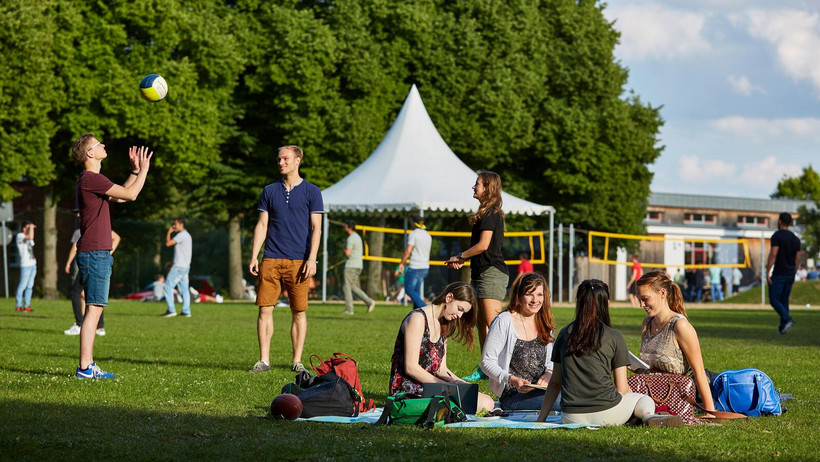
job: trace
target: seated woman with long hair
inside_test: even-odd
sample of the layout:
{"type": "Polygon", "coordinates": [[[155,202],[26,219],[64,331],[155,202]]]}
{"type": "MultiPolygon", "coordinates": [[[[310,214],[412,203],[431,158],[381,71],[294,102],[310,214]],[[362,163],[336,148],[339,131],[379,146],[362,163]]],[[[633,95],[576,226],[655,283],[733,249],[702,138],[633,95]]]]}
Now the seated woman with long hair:
{"type": "Polygon", "coordinates": [[[600,280],[584,280],[577,290],[575,320],[559,332],[553,349],[552,360],[556,365],[537,420],[544,422],[560,391],[562,422],[568,424],[601,425],[622,425],[634,417],[654,426],[679,426],[684,424],[679,416],[654,414],[655,404],[649,396],[632,392],[627,382],[628,349],[623,336],[611,327],[609,312],[609,295],[608,286],[600,280]]]}
{"type": "Polygon", "coordinates": [[[636,283],[638,299],[641,307],[648,313],[642,324],[642,339],[640,353],[641,359],[650,366],[649,371],[641,370],[636,372],[662,373],[682,375],[691,370],[694,376],[696,386],[702,396],[704,409],[714,410],[714,404],[704,366],[697,333],[687,318],[681,291],[677,284],[661,271],[655,271],[644,274],[636,283]]]}
{"type": "MultiPolygon", "coordinates": [[[[476,310],[477,300],[473,288],[466,282],[455,282],[450,284],[427,306],[412,310],[403,320],[397,336],[391,361],[392,365],[390,375],[389,396],[402,392],[421,396],[423,392],[423,384],[437,382],[443,383],[454,382],[466,383],[450,371],[447,366],[446,348],[449,337],[464,344],[469,350],[473,346],[473,329],[476,323],[476,310]]],[[[491,397],[479,392],[477,409],[493,410],[494,403],[491,397]]]]}
{"type": "Polygon", "coordinates": [[[531,272],[524,274],[513,283],[509,305],[506,311],[498,315],[492,323],[483,348],[481,368],[488,377],[490,390],[499,397],[501,408],[505,410],[540,410],[544,397],[544,390],[529,388],[529,384],[548,385],[553,372],[553,363],[551,359],[554,337],[555,324],[551,310],[549,293],[544,276],[531,272]]]}

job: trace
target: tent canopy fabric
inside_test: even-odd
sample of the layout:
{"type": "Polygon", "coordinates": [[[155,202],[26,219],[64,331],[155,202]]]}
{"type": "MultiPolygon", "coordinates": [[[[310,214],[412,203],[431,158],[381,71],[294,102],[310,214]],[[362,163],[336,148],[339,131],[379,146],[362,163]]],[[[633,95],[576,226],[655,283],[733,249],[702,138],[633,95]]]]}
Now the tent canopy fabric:
{"type": "MultiPolygon", "coordinates": [[[[358,167],[334,185],[324,190],[322,194],[326,212],[364,213],[419,212],[429,211],[441,213],[474,213],[478,207],[478,201],[472,197],[472,187],[476,179],[476,172],[461,161],[449,147],[438,132],[428,114],[415,85],[413,85],[392,127],[373,153],[358,167]]],[[[504,214],[540,215],[554,212],[554,207],[536,204],[502,192],[504,214]]]]}

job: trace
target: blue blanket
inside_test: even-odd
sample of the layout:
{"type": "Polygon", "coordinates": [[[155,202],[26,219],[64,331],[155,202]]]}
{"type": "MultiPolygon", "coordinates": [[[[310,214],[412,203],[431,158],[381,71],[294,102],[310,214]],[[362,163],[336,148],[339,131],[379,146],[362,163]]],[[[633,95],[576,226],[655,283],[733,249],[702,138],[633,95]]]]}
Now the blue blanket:
{"type": "MultiPolygon", "coordinates": [[[[468,414],[468,420],[464,422],[449,424],[445,427],[452,428],[508,428],[531,429],[574,428],[596,428],[598,427],[575,424],[563,424],[560,414],[549,416],[545,422],[536,422],[538,411],[516,411],[505,417],[477,417],[468,414]]],[[[377,422],[382,413],[382,409],[376,409],[361,414],[357,417],[324,416],[298,420],[315,422],[372,424],[377,422]]]]}

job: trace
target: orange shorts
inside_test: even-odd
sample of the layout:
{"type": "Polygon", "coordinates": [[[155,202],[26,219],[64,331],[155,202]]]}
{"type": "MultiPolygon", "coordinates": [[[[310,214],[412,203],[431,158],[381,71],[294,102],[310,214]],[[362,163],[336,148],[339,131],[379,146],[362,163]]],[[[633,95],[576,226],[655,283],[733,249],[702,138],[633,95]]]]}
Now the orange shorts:
{"type": "Polygon", "coordinates": [[[275,306],[284,287],[287,292],[290,303],[291,311],[306,311],[308,307],[309,278],[305,278],[301,273],[303,260],[297,260],[264,258],[261,264],[258,281],[258,287],[256,305],[260,306],[275,306]]]}

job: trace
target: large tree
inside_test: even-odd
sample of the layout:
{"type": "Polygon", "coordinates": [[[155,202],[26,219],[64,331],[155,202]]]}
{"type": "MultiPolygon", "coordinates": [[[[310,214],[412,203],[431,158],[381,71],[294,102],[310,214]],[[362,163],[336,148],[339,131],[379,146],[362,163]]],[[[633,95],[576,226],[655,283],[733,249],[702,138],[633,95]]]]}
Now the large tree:
{"type": "Polygon", "coordinates": [[[777,185],[775,192],[771,194],[771,198],[793,199],[815,201],[813,207],[802,206],[798,208],[799,217],[798,224],[803,227],[803,239],[806,245],[806,251],[813,256],[817,256],[820,251],[820,175],[810,165],[803,168],[801,175],[794,177],[784,176],[777,185]]]}
{"type": "Polygon", "coordinates": [[[24,177],[39,187],[47,184],[54,176],[53,166],[49,158],[49,141],[56,130],[56,125],[50,116],[54,105],[58,103],[57,92],[59,81],[54,72],[54,41],[56,25],[51,1],[34,2],[23,0],[11,0],[0,4],[0,75],[0,166],[0,201],[7,201],[18,195],[12,188],[12,183],[24,177]]]}

